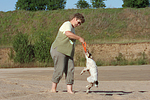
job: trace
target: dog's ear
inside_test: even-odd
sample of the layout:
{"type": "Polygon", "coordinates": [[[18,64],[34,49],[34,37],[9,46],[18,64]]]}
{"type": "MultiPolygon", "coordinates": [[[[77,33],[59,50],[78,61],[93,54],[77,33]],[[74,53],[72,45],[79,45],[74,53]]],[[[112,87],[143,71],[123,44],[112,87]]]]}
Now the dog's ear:
{"type": "Polygon", "coordinates": [[[89,57],[87,57],[92,59],[92,55],[93,54],[89,53],[89,57]]]}
{"type": "Polygon", "coordinates": [[[89,53],[89,57],[93,56],[91,55],[93,54],[89,53]]]}
{"type": "Polygon", "coordinates": [[[88,49],[85,49],[88,51],[85,53],[88,53],[88,58],[92,58],[92,54],[90,53],[88,49]]]}

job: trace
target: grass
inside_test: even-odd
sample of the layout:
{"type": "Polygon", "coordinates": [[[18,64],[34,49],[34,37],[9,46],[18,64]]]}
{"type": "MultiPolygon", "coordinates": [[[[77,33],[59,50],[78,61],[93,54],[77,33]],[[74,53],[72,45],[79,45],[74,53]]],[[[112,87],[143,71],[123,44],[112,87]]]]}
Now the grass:
{"type": "Polygon", "coordinates": [[[109,9],[71,9],[65,10],[43,11],[38,11],[34,12],[26,11],[18,11],[20,10],[5,12],[0,12],[0,46],[9,45],[11,45],[11,42],[13,38],[13,36],[19,32],[23,33],[27,33],[31,39],[32,42],[36,41],[39,34],[43,33],[47,33],[51,37],[55,37],[59,28],[63,22],[70,19],[73,14],[78,12],[83,14],[85,16],[86,22],[82,25],[81,26],[76,28],[76,34],[77,34],[83,37],[89,44],[102,43],[117,43],[124,42],[122,43],[133,42],[138,42],[142,40],[143,41],[149,42],[150,36],[150,18],[149,20],[150,15],[149,12],[150,8],[135,9],[127,8],[123,8],[113,9],[107,8],[109,9]]]}

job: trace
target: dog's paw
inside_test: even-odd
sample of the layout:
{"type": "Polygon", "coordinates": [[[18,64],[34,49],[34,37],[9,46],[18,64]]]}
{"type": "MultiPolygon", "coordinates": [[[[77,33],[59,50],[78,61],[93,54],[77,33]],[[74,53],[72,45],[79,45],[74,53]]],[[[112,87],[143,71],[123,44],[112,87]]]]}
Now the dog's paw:
{"type": "Polygon", "coordinates": [[[98,85],[95,85],[96,88],[98,88],[98,85]]]}
{"type": "Polygon", "coordinates": [[[87,88],[86,94],[88,94],[90,90],[88,89],[87,88]]]}

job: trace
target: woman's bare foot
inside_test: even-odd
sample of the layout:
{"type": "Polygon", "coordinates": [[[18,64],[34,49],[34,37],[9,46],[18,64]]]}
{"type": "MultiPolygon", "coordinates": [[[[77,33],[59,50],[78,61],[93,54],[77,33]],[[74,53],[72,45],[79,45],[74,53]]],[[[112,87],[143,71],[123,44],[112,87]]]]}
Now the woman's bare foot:
{"type": "Polygon", "coordinates": [[[72,85],[67,85],[67,92],[71,94],[75,94],[74,93],[72,90],[72,85]]]}
{"type": "Polygon", "coordinates": [[[50,90],[51,93],[57,93],[57,91],[55,90],[50,90]]]}
{"type": "Polygon", "coordinates": [[[66,91],[71,94],[76,94],[72,91],[66,91]]]}
{"type": "Polygon", "coordinates": [[[52,93],[56,93],[57,91],[56,92],[57,84],[57,83],[52,82],[52,87],[50,91],[52,93]]]}
{"type": "Polygon", "coordinates": [[[48,90],[45,92],[56,93],[59,91],[52,90],[48,90]]]}

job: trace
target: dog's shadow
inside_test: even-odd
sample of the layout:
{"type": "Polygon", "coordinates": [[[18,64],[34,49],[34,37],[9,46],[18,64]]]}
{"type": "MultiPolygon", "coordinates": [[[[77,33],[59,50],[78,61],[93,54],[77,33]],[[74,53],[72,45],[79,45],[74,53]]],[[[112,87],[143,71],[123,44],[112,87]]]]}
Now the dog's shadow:
{"type": "MultiPolygon", "coordinates": [[[[109,96],[118,95],[126,95],[131,94],[135,91],[127,91],[129,92],[123,91],[89,91],[89,95],[91,93],[95,93],[96,94],[109,96]]],[[[139,91],[137,92],[144,93],[148,91],[146,91],[139,91]]],[[[86,94],[86,91],[82,91],[85,92],[86,94]]]]}
{"type": "MultiPolygon", "coordinates": [[[[89,94],[93,94],[91,93],[102,95],[108,96],[119,95],[126,95],[131,94],[136,91],[127,91],[129,92],[125,91],[89,91],[88,95],[89,94]]],[[[140,93],[144,93],[149,91],[137,91],[140,93]]],[[[74,93],[78,93],[80,91],[74,91],[74,93]]],[[[63,90],[63,92],[67,92],[67,90],[63,90]]],[[[85,93],[86,93],[86,91],[82,91],[85,93]]]]}

